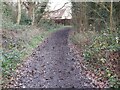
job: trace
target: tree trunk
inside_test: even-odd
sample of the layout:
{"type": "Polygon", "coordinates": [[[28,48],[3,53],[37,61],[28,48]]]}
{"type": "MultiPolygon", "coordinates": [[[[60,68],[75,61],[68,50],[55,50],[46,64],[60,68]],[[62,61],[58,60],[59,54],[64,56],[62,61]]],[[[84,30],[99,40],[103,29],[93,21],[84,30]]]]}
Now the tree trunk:
{"type": "Polygon", "coordinates": [[[18,5],[18,9],[17,20],[17,24],[20,24],[21,16],[21,1],[19,0],[17,1],[18,5]]]}
{"type": "Polygon", "coordinates": [[[87,29],[88,25],[87,15],[85,14],[87,13],[86,9],[87,11],[86,7],[87,7],[86,3],[82,2],[72,2],[72,20],[73,24],[77,30],[77,32],[85,31],[87,29]]]}
{"type": "Polygon", "coordinates": [[[33,5],[32,14],[32,25],[34,25],[35,19],[35,7],[33,5]]]}
{"type": "Polygon", "coordinates": [[[28,10],[28,15],[32,22],[31,21],[31,25],[34,25],[34,17],[35,19],[34,12],[34,5],[35,7],[34,2],[27,2],[28,4],[27,8],[28,10]]]}
{"type": "Polygon", "coordinates": [[[113,1],[111,0],[110,9],[110,31],[112,34],[113,30],[113,1]]]}

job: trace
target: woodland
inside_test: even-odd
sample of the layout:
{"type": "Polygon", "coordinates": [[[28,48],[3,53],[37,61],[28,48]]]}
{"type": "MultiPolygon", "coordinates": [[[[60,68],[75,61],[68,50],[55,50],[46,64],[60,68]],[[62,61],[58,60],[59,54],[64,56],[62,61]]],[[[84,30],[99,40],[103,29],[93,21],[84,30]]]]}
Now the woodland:
{"type": "MultiPolygon", "coordinates": [[[[49,0],[44,1],[40,0],[39,1],[35,0],[17,0],[17,2],[1,2],[2,10],[1,8],[2,14],[1,12],[2,18],[1,17],[2,25],[2,29],[1,33],[2,37],[1,52],[2,53],[1,60],[2,65],[1,66],[2,70],[2,74],[0,78],[2,78],[1,83],[4,86],[11,78],[13,74],[11,73],[15,73],[17,67],[31,55],[35,49],[37,47],[47,38],[53,33],[64,27],[72,27],[72,31],[69,36],[69,41],[76,47],[79,54],[83,59],[82,63],[86,68],[89,74],[98,81],[103,82],[108,82],[108,87],[115,88],[120,88],[120,2],[107,2],[76,2],[70,1],[71,5],[72,5],[71,10],[72,11],[71,15],[72,17],[69,23],[65,21],[63,24],[62,19],[59,24],[53,19],[49,19],[44,17],[52,12],[56,12],[54,11],[48,11],[45,9],[50,7],[48,6],[49,0]]],[[[63,7],[59,9],[59,10],[63,8],[64,6],[63,7]]]]}

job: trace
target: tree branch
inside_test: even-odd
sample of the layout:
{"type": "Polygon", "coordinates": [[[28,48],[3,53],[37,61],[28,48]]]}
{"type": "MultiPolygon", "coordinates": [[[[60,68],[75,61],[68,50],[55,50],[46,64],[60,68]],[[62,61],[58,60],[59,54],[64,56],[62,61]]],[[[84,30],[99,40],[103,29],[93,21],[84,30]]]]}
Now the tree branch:
{"type": "Polygon", "coordinates": [[[56,10],[51,11],[47,11],[46,13],[50,13],[59,11],[60,10],[65,7],[65,5],[69,3],[70,2],[66,2],[62,7],[56,10]]]}
{"type": "Polygon", "coordinates": [[[29,6],[24,2],[23,1],[23,5],[29,10],[29,6]]]}

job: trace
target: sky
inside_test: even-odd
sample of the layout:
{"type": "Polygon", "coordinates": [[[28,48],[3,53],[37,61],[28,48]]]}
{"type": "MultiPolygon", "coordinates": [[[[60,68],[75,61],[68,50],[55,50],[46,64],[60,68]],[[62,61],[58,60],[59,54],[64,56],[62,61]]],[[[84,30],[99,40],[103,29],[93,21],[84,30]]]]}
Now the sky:
{"type": "Polygon", "coordinates": [[[66,9],[63,15],[62,15],[62,19],[65,19],[65,18],[70,19],[73,18],[71,17],[71,3],[70,3],[70,0],[63,0],[61,1],[61,0],[51,0],[49,1],[50,2],[50,4],[48,4],[50,7],[49,8],[50,11],[57,10],[60,9],[61,7],[63,7],[62,9],[66,9]],[[68,4],[67,2],[69,2],[68,4]],[[67,4],[65,4],[66,2],[67,4]],[[64,6],[64,4],[66,5],[64,6]],[[64,6],[64,7],[63,6],[64,6]]]}
{"type": "MultiPolygon", "coordinates": [[[[61,8],[66,2],[70,2],[70,0],[61,0],[63,1],[59,0],[51,0],[49,1],[50,3],[50,10],[55,10],[61,8]]],[[[70,6],[71,4],[70,3],[65,6],[70,6]]]]}

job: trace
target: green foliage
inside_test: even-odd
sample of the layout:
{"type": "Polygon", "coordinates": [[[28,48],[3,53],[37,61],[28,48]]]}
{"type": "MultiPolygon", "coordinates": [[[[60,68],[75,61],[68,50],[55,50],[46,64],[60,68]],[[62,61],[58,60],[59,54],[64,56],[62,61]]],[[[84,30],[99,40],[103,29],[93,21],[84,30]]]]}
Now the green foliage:
{"type": "Polygon", "coordinates": [[[5,2],[2,2],[2,17],[3,21],[10,22],[11,22],[15,23],[16,21],[17,14],[16,14],[15,10],[12,5],[5,2]]]}
{"type": "Polygon", "coordinates": [[[101,34],[95,37],[92,42],[94,42],[88,47],[91,49],[95,49],[95,51],[104,50],[115,51],[119,51],[120,49],[119,44],[119,40],[120,36],[119,38],[118,33],[116,34],[102,33],[104,34],[101,34]]]}
{"type": "Polygon", "coordinates": [[[93,31],[85,31],[87,32],[76,33],[70,37],[70,38],[75,45],[76,43],[78,47],[81,48],[85,48],[85,46],[87,46],[89,42],[90,41],[95,37],[97,33],[93,31]]]}
{"type": "Polygon", "coordinates": [[[114,76],[110,76],[108,80],[110,84],[110,87],[116,88],[120,88],[119,84],[120,86],[120,80],[119,82],[117,76],[113,75],[114,76]]]}
{"type": "MultiPolygon", "coordinates": [[[[115,36],[111,34],[105,35],[101,34],[101,35],[95,37],[92,44],[91,46],[90,44],[89,48],[88,46],[85,52],[85,57],[88,56],[92,57],[88,59],[92,60],[91,59],[93,60],[95,58],[96,59],[100,59],[99,54],[102,54],[99,52],[105,51],[105,50],[113,52],[114,51],[119,51],[120,50],[120,46],[117,40],[116,39],[117,36],[119,38],[117,35],[115,38],[115,36]],[[94,55],[96,56],[93,56],[94,55]]],[[[105,57],[103,53],[103,56],[100,57],[105,57]]]]}
{"type": "MultiPolygon", "coordinates": [[[[21,36],[17,38],[18,37],[12,37],[10,33],[10,35],[4,35],[3,40],[3,50],[2,55],[3,59],[2,64],[3,71],[2,69],[3,77],[4,80],[8,78],[13,74],[10,73],[13,73],[17,67],[22,61],[25,57],[31,54],[33,49],[42,41],[44,36],[39,32],[36,37],[36,35],[35,34],[32,38],[30,35],[31,39],[28,39],[28,41],[24,40],[25,35],[24,37],[21,33],[21,36]],[[29,40],[31,42],[28,42],[29,40]],[[8,38],[11,37],[13,38],[8,38]],[[23,38],[21,38],[22,36],[23,38]]],[[[16,35],[20,35],[18,32],[16,35]]]]}
{"type": "Polygon", "coordinates": [[[48,30],[52,30],[63,26],[65,25],[57,24],[52,20],[48,19],[41,19],[38,25],[39,27],[43,27],[43,29],[48,30]]]}
{"type": "Polygon", "coordinates": [[[21,52],[16,49],[13,49],[8,52],[3,52],[3,60],[2,65],[3,71],[2,69],[3,77],[4,78],[8,76],[11,76],[11,74],[13,71],[14,70],[15,70],[18,63],[20,63],[21,52]]]}
{"type": "Polygon", "coordinates": [[[20,24],[23,25],[31,25],[32,20],[30,19],[32,18],[28,17],[26,13],[24,12],[26,11],[22,11],[21,16],[20,24]]]}
{"type": "MultiPolygon", "coordinates": [[[[118,79],[114,79],[118,77],[112,78],[112,77],[116,74],[112,72],[116,70],[111,70],[111,68],[108,68],[108,64],[111,62],[112,58],[108,58],[110,57],[110,53],[119,52],[120,50],[119,38],[120,38],[117,33],[116,35],[115,33],[113,34],[103,33],[105,34],[100,34],[100,35],[95,37],[92,42],[91,45],[87,46],[84,51],[84,56],[86,61],[90,63],[90,65],[92,65],[95,70],[96,67],[101,69],[101,71],[104,66],[105,69],[103,70],[108,74],[106,74],[110,83],[111,86],[114,87],[118,87],[119,84],[116,83],[120,82],[118,79]],[[107,71],[104,70],[108,69],[107,71]]],[[[114,61],[119,61],[119,58],[115,58],[116,60],[114,61]]],[[[114,57],[113,58],[114,60],[114,57]]],[[[117,64],[116,65],[117,67],[117,64]]]]}
{"type": "Polygon", "coordinates": [[[40,6],[39,4],[37,8],[35,11],[35,23],[38,24],[39,24],[41,19],[42,19],[42,17],[44,14],[44,12],[46,8],[48,1],[46,2],[42,2],[40,6]]]}
{"type": "Polygon", "coordinates": [[[12,10],[13,9],[9,6],[4,4],[2,6],[2,12],[3,16],[2,14],[3,17],[1,18],[6,18],[6,17],[10,19],[12,19],[11,16],[13,15],[12,10]]]}
{"type": "MultiPolygon", "coordinates": [[[[45,35],[43,32],[43,34],[39,34],[39,35],[33,37],[31,41],[28,43],[26,47],[29,47],[27,48],[33,50],[36,46],[40,44],[40,41],[41,43],[44,39],[46,35],[45,36],[46,32],[45,31],[45,35]]],[[[27,53],[29,53],[28,51],[27,53]]]]}
{"type": "Polygon", "coordinates": [[[58,26],[54,24],[54,26],[51,26],[50,22],[44,22],[46,21],[41,22],[41,27],[36,29],[36,27],[29,26],[23,25],[18,25],[11,22],[6,22],[6,20],[4,24],[4,22],[2,22],[3,26],[2,25],[3,30],[2,37],[3,40],[2,44],[3,48],[2,55],[3,59],[2,66],[3,80],[6,81],[10,77],[17,67],[22,61],[23,60],[32,53],[32,50],[36,48],[48,35],[48,34],[57,30],[56,28],[59,28],[60,26],[59,24],[58,26]]]}
{"type": "Polygon", "coordinates": [[[12,22],[11,21],[2,19],[2,29],[13,30],[17,30],[15,31],[23,29],[27,26],[24,25],[21,25],[15,24],[12,22]]]}
{"type": "Polygon", "coordinates": [[[120,86],[120,79],[117,78],[120,77],[119,68],[120,56],[120,8],[120,1],[119,3],[115,2],[111,3],[112,2],[94,2],[86,3],[80,3],[72,2],[72,11],[73,26],[78,29],[72,37],[72,41],[79,46],[80,49],[84,49],[83,52],[83,54],[85,58],[85,64],[87,64],[89,70],[91,70],[96,74],[99,76],[102,76],[103,79],[103,76],[106,81],[106,77],[109,82],[111,87],[116,87],[120,86]],[[84,34],[87,33],[90,31],[94,31],[96,35],[90,34],[84,34]],[[78,32],[81,30],[86,30],[85,33],[78,32]],[[86,14],[86,21],[84,22],[85,19],[83,19],[86,14]],[[83,5],[84,5],[83,9],[82,7],[79,7],[83,5]],[[81,27],[82,25],[83,27],[83,28],[81,27]],[[83,15],[80,14],[82,13],[83,15]],[[81,5],[79,4],[83,4],[81,5]],[[86,28],[87,26],[87,30],[86,28]],[[102,75],[101,73],[102,71],[102,75]]]}
{"type": "MultiPolygon", "coordinates": [[[[17,26],[15,26],[16,24],[13,23],[16,23],[16,19],[17,19],[17,12],[13,9],[15,7],[11,6],[9,3],[8,4],[7,3],[5,4],[4,2],[2,7],[2,23],[3,23],[3,27],[6,27],[10,29],[10,28],[17,27],[17,26]]],[[[22,13],[21,13],[21,20],[20,23],[21,25],[30,25],[31,24],[32,20],[30,19],[30,17],[28,17],[28,15],[27,15],[25,10],[22,10],[22,13]]],[[[18,25],[19,26],[19,25],[18,25]]],[[[19,27],[18,28],[19,28],[19,27]]]]}

